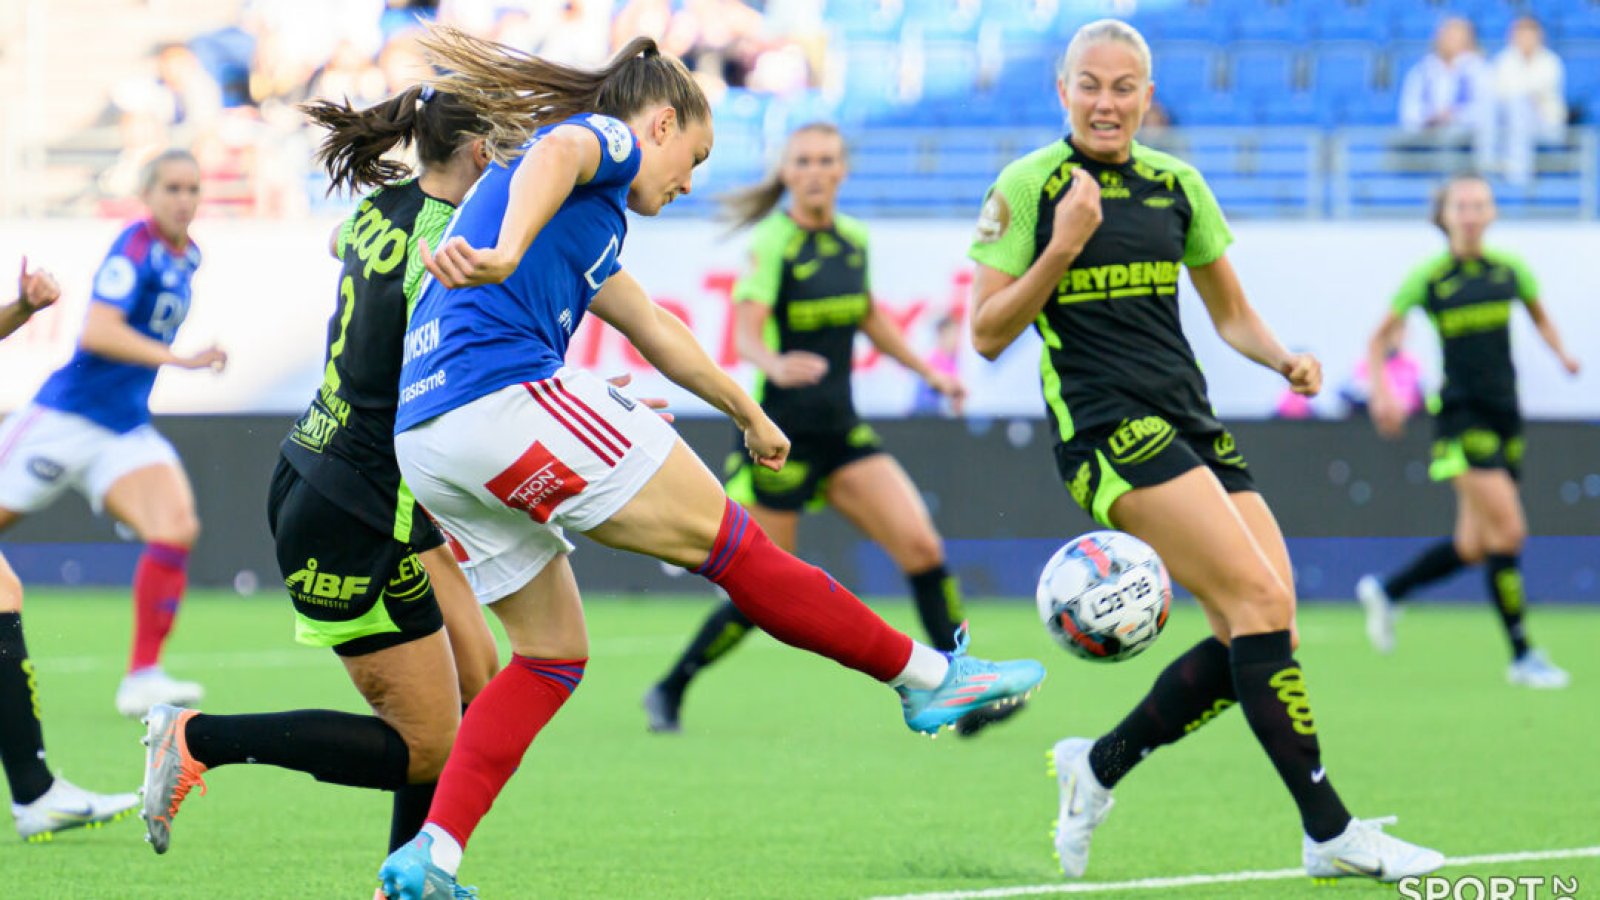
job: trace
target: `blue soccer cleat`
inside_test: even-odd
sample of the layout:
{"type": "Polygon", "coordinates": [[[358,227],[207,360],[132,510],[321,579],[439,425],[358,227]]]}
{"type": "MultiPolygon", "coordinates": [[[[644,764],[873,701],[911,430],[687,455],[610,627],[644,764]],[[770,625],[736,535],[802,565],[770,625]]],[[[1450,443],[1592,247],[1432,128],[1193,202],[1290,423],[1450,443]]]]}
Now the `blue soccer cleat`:
{"type": "Polygon", "coordinates": [[[420,834],[415,838],[392,853],[380,868],[381,894],[389,900],[477,900],[477,889],[461,886],[453,876],[433,864],[431,855],[432,835],[420,834]]]}
{"type": "Polygon", "coordinates": [[[901,697],[906,724],[911,730],[935,736],[941,727],[953,726],[964,714],[998,703],[1016,703],[1026,699],[1047,674],[1042,664],[1034,660],[1018,660],[995,662],[967,656],[968,632],[964,624],[957,632],[957,648],[947,655],[950,665],[944,681],[934,690],[918,690],[903,686],[896,688],[901,697]]]}

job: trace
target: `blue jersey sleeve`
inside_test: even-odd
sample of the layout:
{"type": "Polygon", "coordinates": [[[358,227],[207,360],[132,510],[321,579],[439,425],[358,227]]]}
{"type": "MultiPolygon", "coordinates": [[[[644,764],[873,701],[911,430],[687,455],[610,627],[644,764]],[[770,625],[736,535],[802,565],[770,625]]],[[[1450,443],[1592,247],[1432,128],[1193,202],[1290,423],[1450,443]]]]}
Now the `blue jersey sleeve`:
{"type": "Polygon", "coordinates": [[[137,299],[147,253],[142,254],[135,252],[133,233],[125,232],[114,244],[95,275],[91,295],[92,301],[110,304],[127,314],[137,299]]]}
{"type": "Polygon", "coordinates": [[[600,163],[588,186],[626,185],[637,175],[640,166],[641,152],[638,141],[629,126],[617,119],[599,114],[586,114],[570,118],[561,123],[575,125],[586,128],[596,135],[601,145],[600,163]]]}

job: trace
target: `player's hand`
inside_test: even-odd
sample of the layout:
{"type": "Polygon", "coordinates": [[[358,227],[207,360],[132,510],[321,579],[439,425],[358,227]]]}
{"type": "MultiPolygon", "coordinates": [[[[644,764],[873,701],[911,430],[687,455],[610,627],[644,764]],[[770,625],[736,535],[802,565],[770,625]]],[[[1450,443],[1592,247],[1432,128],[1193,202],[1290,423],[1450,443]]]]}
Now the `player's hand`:
{"type": "Polygon", "coordinates": [[[228,361],[228,354],[216,344],[198,353],[181,359],[178,364],[183,368],[193,370],[208,368],[215,373],[223,373],[228,361]]]}
{"type": "Polygon", "coordinates": [[[1059,201],[1055,207],[1051,243],[1068,250],[1075,256],[1091,238],[1103,220],[1101,189],[1092,175],[1082,167],[1072,170],[1071,179],[1064,198],[1059,201]]]}
{"type": "Polygon", "coordinates": [[[1322,384],[1322,370],[1321,365],[1314,355],[1307,353],[1296,353],[1289,356],[1280,366],[1280,373],[1285,377],[1294,393],[1312,398],[1320,392],[1322,384]]]}
{"type": "MultiPolygon", "coordinates": [[[[634,400],[653,410],[656,410],[664,421],[671,423],[675,421],[675,415],[669,412],[660,412],[668,407],[669,403],[665,398],[652,398],[630,397],[634,400]]],[[[632,376],[629,372],[606,379],[608,383],[618,388],[623,388],[631,383],[632,376]]]]}
{"type": "Polygon", "coordinates": [[[432,252],[425,238],[419,238],[418,247],[423,266],[439,282],[449,289],[503,282],[515,271],[517,262],[495,248],[473,248],[461,236],[454,236],[445,242],[436,254],[432,252]]]}
{"type": "Polygon", "coordinates": [[[805,351],[790,351],[780,355],[771,370],[766,373],[769,381],[776,386],[784,388],[804,387],[816,384],[825,377],[829,369],[829,363],[825,358],[817,354],[805,351]]]}
{"type": "Polygon", "coordinates": [[[926,380],[930,387],[938,393],[950,399],[952,413],[958,416],[962,414],[967,391],[964,385],[957,377],[941,372],[935,372],[926,380]]]}
{"type": "Polygon", "coordinates": [[[1369,415],[1376,429],[1381,436],[1388,439],[1397,439],[1403,434],[1405,421],[1405,411],[1397,398],[1389,390],[1379,390],[1373,392],[1369,400],[1369,415]]]}
{"type": "Polygon", "coordinates": [[[30,273],[28,269],[27,258],[23,256],[18,284],[18,299],[29,316],[55,303],[60,297],[59,285],[48,271],[40,269],[30,273]]]}
{"type": "Polygon", "coordinates": [[[1568,374],[1575,376],[1579,374],[1581,370],[1581,365],[1578,359],[1568,354],[1562,354],[1560,360],[1563,367],[1568,374]]]}
{"type": "Polygon", "coordinates": [[[780,471],[788,456],[791,445],[787,437],[770,418],[763,415],[751,422],[744,430],[746,448],[755,463],[773,471],[780,471]]]}

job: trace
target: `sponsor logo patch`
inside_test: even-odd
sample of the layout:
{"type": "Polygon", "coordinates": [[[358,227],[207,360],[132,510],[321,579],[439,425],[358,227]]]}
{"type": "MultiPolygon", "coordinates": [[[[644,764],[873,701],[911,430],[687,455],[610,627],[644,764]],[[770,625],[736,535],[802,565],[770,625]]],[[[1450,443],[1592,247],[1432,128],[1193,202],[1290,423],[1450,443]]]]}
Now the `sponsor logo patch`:
{"type": "Polygon", "coordinates": [[[134,264],[126,257],[118,255],[107,258],[96,275],[94,289],[96,296],[109,300],[124,300],[131,294],[137,283],[137,274],[134,264]]]}
{"type": "Polygon", "coordinates": [[[620,163],[626,160],[633,147],[633,136],[627,125],[616,119],[597,114],[588,117],[587,122],[604,136],[607,152],[614,162],[620,163]]]}
{"type": "Polygon", "coordinates": [[[977,224],[975,239],[976,243],[993,243],[1001,239],[1009,228],[1011,214],[1009,206],[1002,192],[992,187],[983,204],[977,224]]]}
{"type": "Polygon", "coordinates": [[[42,457],[34,456],[27,461],[27,470],[35,477],[44,482],[52,483],[58,480],[65,472],[65,468],[61,463],[42,457]]]}
{"type": "Polygon", "coordinates": [[[568,499],[581,493],[588,483],[553,455],[543,444],[536,441],[508,468],[484,484],[485,488],[509,507],[526,511],[532,519],[542,524],[547,523],[558,507],[568,499]]]}

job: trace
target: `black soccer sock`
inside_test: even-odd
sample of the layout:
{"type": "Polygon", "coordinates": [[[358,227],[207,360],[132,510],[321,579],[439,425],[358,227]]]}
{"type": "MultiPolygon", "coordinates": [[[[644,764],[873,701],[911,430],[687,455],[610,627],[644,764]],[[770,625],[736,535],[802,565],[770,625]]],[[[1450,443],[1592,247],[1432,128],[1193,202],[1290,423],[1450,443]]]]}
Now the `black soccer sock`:
{"type": "Polygon", "coordinates": [[[700,670],[713,663],[736,647],[754,626],[752,622],[729,601],[723,601],[706,620],[667,675],[660,683],[661,688],[672,695],[681,697],[690,682],[700,670]]]}
{"type": "Polygon", "coordinates": [[[1304,676],[1292,655],[1290,631],[1282,630],[1233,638],[1231,656],[1234,685],[1244,716],[1296,802],[1307,835],[1317,841],[1326,841],[1343,833],[1351,818],[1331,783],[1320,760],[1320,749],[1304,676]]]}
{"type": "Polygon", "coordinates": [[[24,640],[20,612],[0,613],[0,761],[9,784],[13,804],[31,804],[49,790],[55,780],[46,766],[35,674],[24,640]]]}
{"type": "Polygon", "coordinates": [[[399,733],[380,718],[326,710],[300,710],[280,713],[236,715],[197,715],[188,720],[184,736],[192,757],[209,768],[242,763],[269,765],[308,773],[321,782],[394,791],[406,786],[410,751],[399,733]]]}
{"type": "Polygon", "coordinates": [[[1392,602],[1398,602],[1417,589],[1454,574],[1467,565],[1457,551],[1453,539],[1446,538],[1430,546],[1399,571],[1385,579],[1384,588],[1392,602]]]}
{"type": "Polygon", "coordinates": [[[1197,643],[1162,671],[1145,697],[1118,725],[1097,740],[1090,751],[1088,761],[1097,780],[1106,788],[1111,788],[1148,754],[1159,747],[1173,743],[1207,723],[1237,703],[1228,647],[1212,636],[1197,643]]]}
{"type": "Polygon", "coordinates": [[[423,784],[408,784],[394,791],[388,852],[392,853],[418,834],[424,825],[437,787],[437,781],[423,784]]]}
{"type": "Polygon", "coordinates": [[[917,610],[930,644],[934,649],[944,652],[952,652],[956,648],[955,630],[964,619],[959,583],[956,578],[950,575],[944,565],[940,564],[931,569],[907,576],[917,610]]]}
{"type": "Polygon", "coordinates": [[[1525,603],[1525,596],[1519,556],[1494,554],[1487,557],[1486,567],[1489,592],[1501,617],[1515,659],[1519,659],[1529,651],[1529,643],[1526,637],[1523,620],[1525,603]]]}

